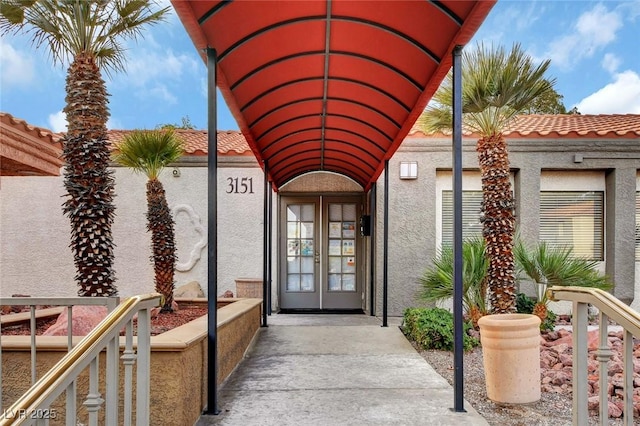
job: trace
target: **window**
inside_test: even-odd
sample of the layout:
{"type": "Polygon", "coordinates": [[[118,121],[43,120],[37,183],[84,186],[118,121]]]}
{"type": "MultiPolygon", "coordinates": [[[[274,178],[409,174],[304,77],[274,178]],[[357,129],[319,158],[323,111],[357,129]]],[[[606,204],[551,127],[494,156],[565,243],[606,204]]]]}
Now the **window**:
{"type": "MultiPolygon", "coordinates": [[[[482,197],[482,191],[462,191],[462,205],[463,239],[475,236],[482,236],[482,225],[480,220],[482,197]]],[[[453,246],[453,192],[450,190],[442,190],[442,234],[441,236],[442,246],[453,246]]]]}
{"type": "Polygon", "coordinates": [[[604,206],[604,192],[600,191],[541,191],[540,196],[540,240],[554,245],[572,248],[574,256],[581,256],[593,260],[603,260],[604,206]]]}
{"type": "Polygon", "coordinates": [[[636,261],[640,261],[640,192],[636,192],[636,208],[635,215],[636,219],[635,236],[635,257],[636,261]]]}

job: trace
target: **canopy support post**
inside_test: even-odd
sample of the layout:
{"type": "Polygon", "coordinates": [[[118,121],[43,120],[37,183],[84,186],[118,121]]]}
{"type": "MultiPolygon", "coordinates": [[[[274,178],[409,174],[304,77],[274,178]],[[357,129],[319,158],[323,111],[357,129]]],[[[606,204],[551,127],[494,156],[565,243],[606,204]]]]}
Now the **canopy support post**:
{"type": "Polygon", "coordinates": [[[384,259],[383,260],[383,322],[382,327],[388,327],[388,240],[389,210],[388,206],[389,202],[389,161],[385,159],[385,188],[384,195],[385,199],[384,204],[384,221],[383,244],[384,259]]]}
{"type": "Polygon", "coordinates": [[[264,163],[264,190],[263,213],[263,287],[262,327],[268,327],[267,321],[268,285],[269,243],[268,233],[269,229],[268,218],[269,204],[268,200],[269,196],[268,167],[266,160],[264,163]]]}
{"type": "Polygon", "coordinates": [[[463,297],[462,268],[463,264],[462,251],[463,242],[462,235],[462,93],[461,60],[462,46],[456,46],[452,51],[453,73],[453,130],[452,134],[453,172],[452,178],[454,219],[453,234],[453,242],[454,264],[453,270],[454,288],[453,296],[454,330],[454,412],[464,412],[463,377],[463,307],[462,303],[463,297]]]}
{"type": "Polygon", "coordinates": [[[269,182],[268,213],[268,253],[267,276],[267,295],[268,315],[272,314],[272,269],[273,244],[272,241],[273,224],[272,220],[273,198],[273,193],[270,180],[269,182]]]}
{"type": "Polygon", "coordinates": [[[375,295],[375,275],[376,271],[375,266],[376,253],[375,246],[375,226],[374,226],[376,219],[376,201],[377,194],[376,187],[376,183],[374,182],[371,187],[370,192],[370,204],[369,208],[370,220],[369,226],[370,234],[369,241],[370,239],[370,312],[371,316],[376,316],[376,308],[375,304],[376,300],[375,295]]]}
{"type": "Polygon", "coordinates": [[[208,267],[207,271],[208,277],[207,281],[208,287],[208,361],[207,384],[207,406],[204,414],[217,415],[221,412],[218,408],[217,375],[218,370],[217,353],[217,296],[218,290],[217,273],[218,269],[217,256],[217,162],[217,97],[216,93],[217,81],[217,54],[214,48],[206,48],[207,56],[207,63],[208,73],[207,78],[208,100],[208,152],[207,156],[208,162],[208,178],[207,182],[208,202],[208,267]]]}

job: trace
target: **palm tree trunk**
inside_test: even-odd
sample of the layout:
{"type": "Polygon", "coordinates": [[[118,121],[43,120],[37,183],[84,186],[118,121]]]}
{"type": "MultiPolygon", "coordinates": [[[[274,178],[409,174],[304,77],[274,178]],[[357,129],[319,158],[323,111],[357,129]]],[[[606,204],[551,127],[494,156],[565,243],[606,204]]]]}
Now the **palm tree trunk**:
{"type": "Polygon", "coordinates": [[[83,296],[109,296],[116,295],[115,276],[113,269],[113,244],[111,228],[115,214],[113,172],[108,169],[110,154],[108,147],[106,123],[109,115],[107,106],[108,96],[104,81],[92,56],[79,54],[69,68],[66,83],[66,105],[64,109],[68,122],[68,131],[63,140],[63,155],[66,162],[64,170],[64,185],[67,192],[67,198],[63,205],[63,212],[69,217],[71,225],[71,246],[77,271],[76,278],[79,286],[78,295],[83,296]]]}
{"type": "Polygon", "coordinates": [[[483,234],[486,244],[486,252],[489,260],[488,277],[489,296],[492,313],[505,313],[516,312],[516,296],[513,245],[515,228],[514,209],[514,202],[511,188],[509,162],[506,142],[501,133],[480,139],[477,144],[478,157],[481,173],[483,196],[482,208],[483,234]]]}
{"type": "Polygon", "coordinates": [[[152,232],[152,246],[155,277],[155,289],[164,296],[163,312],[172,311],[174,283],[174,274],[176,257],[175,252],[174,222],[170,212],[162,183],[157,179],[150,179],[147,183],[147,202],[148,206],[147,219],[147,229],[152,232]]]}

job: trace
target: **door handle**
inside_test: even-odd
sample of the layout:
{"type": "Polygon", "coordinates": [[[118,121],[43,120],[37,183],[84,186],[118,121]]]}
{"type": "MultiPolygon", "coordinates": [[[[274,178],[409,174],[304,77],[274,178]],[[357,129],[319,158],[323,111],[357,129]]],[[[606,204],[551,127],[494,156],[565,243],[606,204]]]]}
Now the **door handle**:
{"type": "Polygon", "coordinates": [[[320,263],[320,256],[319,252],[316,251],[315,256],[315,263],[320,263]]]}

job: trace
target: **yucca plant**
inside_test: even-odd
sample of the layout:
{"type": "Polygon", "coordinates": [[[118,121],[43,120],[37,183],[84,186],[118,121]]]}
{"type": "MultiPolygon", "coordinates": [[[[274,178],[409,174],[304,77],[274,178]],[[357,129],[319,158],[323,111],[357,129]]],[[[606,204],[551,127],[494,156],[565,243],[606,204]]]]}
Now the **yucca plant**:
{"type": "Polygon", "coordinates": [[[134,131],[127,135],[116,147],[113,157],[114,161],[137,172],[143,173],[148,177],[147,188],[147,229],[152,233],[152,259],[154,266],[156,290],[164,296],[164,302],[161,312],[172,311],[176,254],[174,227],[174,221],[167,202],[164,188],[158,177],[163,168],[180,158],[184,152],[183,143],[171,128],[164,130],[156,130],[134,131]]]}
{"type": "MultiPolygon", "coordinates": [[[[463,269],[462,273],[463,289],[463,307],[475,328],[479,318],[487,314],[487,306],[486,297],[487,293],[486,280],[488,265],[488,260],[485,254],[485,243],[481,237],[464,239],[463,244],[463,269]]],[[[450,246],[446,246],[439,250],[437,255],[433,262],[433,266],[426,270],[420,280],[422,288],[418,297],[429,303],[439,302],[453,297],[453,265],[454,261],[453,250],[450,246]]]]}
{"type": "Polygon", "coordinates": [[[548,312],[548,299],[546,290],[548,286],[577,286],[598,288],[604,290],[610,290],[612,285],[608,278],[597,270],[597,261],[574,256],[571,247],[552,246],[542,241],[530,249],[520,241],[515,246],[514,253],[518,267],[528,277],[538,285],[538,299],[532,311],[544,322],[548,312]]]}
{"type": "Polygon", "coordinates": [[[113,244],[111,227],[115,216],[114,193],[114,177],[108,168],[109,154],[106,123],[109,117],[108,95],[101,71],[120,71],[124,69],[125,49],[122,40],[134,39],[141,34],[143,27],[161,22],[170,8],[155,10],[156,2],[149,0],[114,0],[110,1],[66,0],[0,0],[0,32],[3,36],[9,33],[23,33],[31,35],[34,47],[47,46],[54,64],[70,62],[66,82],[66,105],[64,109],[68,123],[68,132],[63,136],[64,184],[67,198],[63,205],[63,213],[69,217],[71,226],[71,244],[80,296],[111,296],[117,294],[113,264],[113,244]]]}
{"type": "MultiPolygon", "coordinates": [[[[481,44],[476,49],[464,52],[462,58],[462,118],[464,127],[481,135],[476,147],[481,174],[483,198],[482,207],[483,236],[486,243],[486,254],[489,258],[488,283],[492,313],[508,313],[516,311],[516,281],[513,250],[515,229],[514,204],[510,179],[510,170],[507,146],[503,133],[518,114],[524,111],[531,102],[553,88],[554,80],[547,79],[544,75],[550,64],[548,59],[537,66],[517,43],[508,53],[503,47],[489,48],[481,44]]],[[[439,131],[452,128],[452,95],[453,81],[451,72],[433,97],[433,101],[420,117],[418,123],[427,132],[439,131]]]]}

